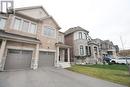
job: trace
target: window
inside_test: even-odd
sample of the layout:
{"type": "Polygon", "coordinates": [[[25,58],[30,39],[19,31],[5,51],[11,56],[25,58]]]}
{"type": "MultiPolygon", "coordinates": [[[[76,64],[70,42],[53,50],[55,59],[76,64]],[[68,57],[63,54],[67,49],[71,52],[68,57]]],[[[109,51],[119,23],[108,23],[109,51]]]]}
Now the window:
{"type": "Polygon", "coordinates": [[[55,36],[55,30],[53,28],[49,27],[44,27],[44,33],[43,31],[44,35],[52,37],[55,36]]]}
{"type": "Polygon", "coordinates": [[[36,34],[37,28],[36,24],[31,21],[20,18],[15,18],[13,28],[16,30],[25,32],[29,33],[36,34]],[[22,25],[22,26],[21,27],[21,25],[22,25]]]}
{"type": "Polygon", "coordinates": [[[63,42],[62,37],[63,36],[58,36],[58,40],[59,42],[63,42]]]}
{"type": "Polygon", "coordinates": [[[97,47],[94,47],[94,51],[97,52],[97,47]]]}
{"type": "Polygon", "coordinates": [[[91,56],[91,47],[89,45],[89,56],[91,56]]]}
{"type": "Polygon", "coordinates": [[[86,56],[89,56],[89,53],[88,46],[86,46],[86,56]]]}
{"type": "Polygon", "coordinates": [[[20,30],[21,20],[22,19],[15,18],[14,23],[14,29],[16,30],[20,30]]]}
{"type": "Polygon", "coordinates": [[[29,26],[29,22],[25,21],[23,21],[22,30],[22,31],[27,32],[28,32],[29,26]]]}
{"type": "Polygon", "coordinates": [[[28,31],[30,33],[36,34],[36,24],[33,23],[32,22],[28,31]]]}
{"type": "Polygon", "coordinates": [[[0,18],[0,29],[4,29],[6,23],[6,19],[2,18],[0,18]]]}
{"type": "Polygon", "coordinates": [[[85,37],[85,39],[89,40],[88,39],[88,34],[86,33],[84,33],[85,37]]]}
{"type": "Polygon", "coordinates": [[[80,45],[80,55],[84,55],[84,52],[83,45],[80,45]]]}
{"type": "Polygon", "coordinates": [[[82,32],[79,32],[79,39],[82,39],[82,32]]]}

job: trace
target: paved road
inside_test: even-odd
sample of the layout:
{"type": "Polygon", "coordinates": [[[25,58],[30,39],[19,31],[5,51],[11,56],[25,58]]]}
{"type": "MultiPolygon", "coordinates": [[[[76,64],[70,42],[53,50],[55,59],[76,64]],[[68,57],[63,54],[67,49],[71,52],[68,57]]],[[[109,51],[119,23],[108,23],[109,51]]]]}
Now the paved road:
{"type": "Polygon", "coordinates": [[[4,72],[0,72],[0,87],[127,87],[125,86],[124,86],[117,84],[102,80],[101,80],[87,76],[80,74],[69,71],[64,69],[54,68],[41,68],[43,69],[34,70],[36,71],[32,70],[16,71],[4,72]]]}

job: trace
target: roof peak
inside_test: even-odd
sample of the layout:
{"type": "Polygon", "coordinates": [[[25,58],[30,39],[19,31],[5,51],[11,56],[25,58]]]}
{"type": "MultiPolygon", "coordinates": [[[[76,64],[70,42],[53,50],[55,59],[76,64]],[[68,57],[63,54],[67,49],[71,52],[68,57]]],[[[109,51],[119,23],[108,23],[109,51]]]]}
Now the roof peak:
{"type": "Polygon", "coordinates": [[[65,35],[67,35],[75,32],[76,31],[86,31],[88,33],[90,32],[85,29],[79,26],[76,27],[73,27],[68,29],[68,30],[65,31],[65,35]]]}

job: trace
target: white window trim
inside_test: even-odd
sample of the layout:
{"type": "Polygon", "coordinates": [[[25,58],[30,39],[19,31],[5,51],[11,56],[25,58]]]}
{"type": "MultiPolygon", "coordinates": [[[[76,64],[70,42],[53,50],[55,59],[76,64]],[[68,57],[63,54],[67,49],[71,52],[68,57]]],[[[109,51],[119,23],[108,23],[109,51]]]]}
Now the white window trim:
{"type": "Polygon", "coordinates": [[[37,29],[37,23],[32,21],[28,20],[27,19],[16,16],[14,16],[12,22],[11,27],[13,30],[24,32],[25,31],[22,31],[22,26],[24,21],[30,22],[29,23],[29,24],[27,32],[24,33],[36,34],[34,35],[36,35],[38,27],[37,29]],[[16,30],[17,29],[14,29],[14,25],[15,21],[16,18],[21,20],[20,29],[16,30]],[[30,33],[29,31],[31,24],[31,23],[36,25],[36,31],[34,33],[30,33]]]}

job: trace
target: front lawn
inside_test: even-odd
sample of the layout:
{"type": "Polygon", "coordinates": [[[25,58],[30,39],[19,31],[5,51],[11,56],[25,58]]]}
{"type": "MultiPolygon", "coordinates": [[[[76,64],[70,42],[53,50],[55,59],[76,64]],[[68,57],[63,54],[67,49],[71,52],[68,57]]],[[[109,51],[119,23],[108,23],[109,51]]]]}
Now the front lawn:
{"type": "Polygon", "coordinates": [[[106,80],[117,83],[129,86],[130,87],[130,75],[128,74],[128,70],[126,65],[75,65],[69,68],[66,68],[69,70],[83,74],[98,78],[106,80]]]}

